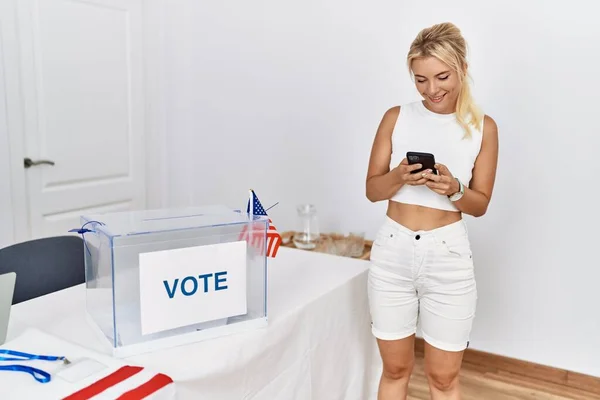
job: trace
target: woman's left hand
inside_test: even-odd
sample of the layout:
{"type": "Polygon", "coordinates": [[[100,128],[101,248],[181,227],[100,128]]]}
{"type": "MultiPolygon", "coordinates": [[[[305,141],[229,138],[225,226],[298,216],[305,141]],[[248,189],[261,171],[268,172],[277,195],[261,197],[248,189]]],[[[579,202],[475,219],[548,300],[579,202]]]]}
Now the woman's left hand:
{"type": "Polygon", "coordinates": [[[453,176],[446,166],[442,164],[436,164],[435,167],[438,172],[438,175],[432,173],[426,174],[423,176],[429,180],[424,184],[435,192],[441,195],[451,196],[459,191],[460,187],[458,182],[453,176]]]}

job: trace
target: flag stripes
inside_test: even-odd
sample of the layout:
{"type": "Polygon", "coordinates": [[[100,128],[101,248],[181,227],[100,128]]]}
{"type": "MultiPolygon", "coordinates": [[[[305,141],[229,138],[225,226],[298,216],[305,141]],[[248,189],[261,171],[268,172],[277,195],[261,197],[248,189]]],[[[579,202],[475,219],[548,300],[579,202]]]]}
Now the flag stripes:
{"type": "Polygon", "coordinates": [[[133,366],[123,366],[106,376],[91,384],[62,399],[65,400],[92,400],[110,397],[110,398],[120,400],[142,400],[158,392],[173,382],[171,378],[161,373],[152,373],[147,376],[142,376],[143,367],[133,366]]]}
{"type": "MultiPolygon", "coordinates": [[[[272,222],[271,218],[268,218],[268,228],[266,234],[267,244],[264,243],[265,238],[265,234],[264,230],[251,227],[252,222],[250,222],[244,226],[240,235],[240,240],[246,240],[250,246],[259,249],[261,255],[265,254],[269,257],[275,257],[282,242],[281,236],[272,222]],[[251,233],[247,231],[251,229],[251,233]]],[[[247,210],[247,214],[252,215],[263,216],[268,217],[267,213],[253,190],[250,190],[251,197],[248,201],[247,210]]]]}

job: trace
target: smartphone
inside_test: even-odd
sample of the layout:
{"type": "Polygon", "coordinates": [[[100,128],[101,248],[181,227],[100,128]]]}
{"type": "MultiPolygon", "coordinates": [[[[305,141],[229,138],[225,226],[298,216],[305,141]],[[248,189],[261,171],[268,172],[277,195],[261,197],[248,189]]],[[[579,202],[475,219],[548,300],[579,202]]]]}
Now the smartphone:
{"type": "Polygon", "coordinates": [[[416,152],[410,152],[410,151],[406,153],[406,157],[408,161],[409,165],[418,164],[418,163],[422,164],[422,167],[412,172],[413,173],[418,173],[423,171],[427,169],[431,169],[435,175],[439,174],[435,168],[434,169],[435,163],[435,159],[434,155],[430,153],[416,152]]]}

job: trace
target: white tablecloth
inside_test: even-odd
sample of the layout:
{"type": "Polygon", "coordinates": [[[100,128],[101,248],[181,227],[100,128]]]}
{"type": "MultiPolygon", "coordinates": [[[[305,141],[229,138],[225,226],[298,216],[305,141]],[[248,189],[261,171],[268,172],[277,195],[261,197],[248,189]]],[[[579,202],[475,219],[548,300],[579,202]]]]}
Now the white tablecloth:
{"type": "MultiPolygon", "coordinates": [[[[276,259],[269,259],[268,327],[132,357],[124,361],[167,374],[176,382],[178,398],[185,399],[319,400],[361,400],[373,398],[378,377],[372,367],[379,362],[375,342],[370,332],[370,322],[366,289],[368,262],[287,248],[281,248],[276,259]]],[[[85,319],[85,294],[82,285],[13,306],[8,334],[10,339],[16,337],[27,327],[34,327],[57,337],[92,350],[106,352],[105,348],[85,319]]]]}
{"type": "Polygon", "coordinates": [[[71,363],[65,364],[60,361],[32,360],[26,361],[2,361],[0,365],[10,365],[14,364],[36,368],[51,375],[51,381],[43,383],[38,382],[29,373],[8,371],[0,371],[0,399],[5,400],[46,399],[58,400],[77,393],[79,399],[86,398],[83,393],[93,391],[92,386],[102,385],[101,381],[113,379],[102,391],[95,391],[92,400],[113,400],[134,389],[141,390],[145,387],[153,386],[153,389],[147,392],[145,400],[173,400],[177,398],[176,385],[170,378],[150,369],[135,365],[130,365],[122,360],[98,353],[48,334],[35,328],[28,328],[15,338],[4,344],[0,348],[40,355],[66,356],[71,363]],[[117,379],[120,375],[124,379],[117,379]]]}

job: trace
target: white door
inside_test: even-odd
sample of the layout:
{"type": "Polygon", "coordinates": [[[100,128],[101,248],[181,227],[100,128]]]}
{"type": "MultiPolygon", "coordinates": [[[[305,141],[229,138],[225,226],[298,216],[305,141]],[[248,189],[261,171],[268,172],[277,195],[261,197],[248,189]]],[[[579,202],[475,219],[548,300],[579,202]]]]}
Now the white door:
{"type": "MultiPolygon", "coordinates": [[[[25,183],[22,188],[26,195],[26,212],[31,238],[68,234],[68,230],[80,226],[79,218],[81,214],[143,208],[145,204],[143,116],[142,5],[140,0],[13,0],[18,36],[17,50],[18,59],[5,62],[17,62],[20,84],[20,93],[7,92],[8,101],[20,101],[22,118],[22,172],[25,183]]],[[[13,142],[16,132],[10,132],[13,142]]],[[[13,143],[13,150],[20,148],[13,143]]]]}
{"type": "MultiPolygon", "coordinates": [[[[0,249],[13,243],[14,233],[12,206],[12,200],[10,190],[10,182],[11,176],[10,171],[8,131],[5,97],[4,70],[2,61],[0,64],[0,249]]],[[[0,41],[0,61],[4,59],[4,54],[2,44],[0,41]]],[[[2,31],[2,20],[0,17],[0,35],[2,31]]],[[[0,14],[2,9],[0,7],[0,14]]]]}

